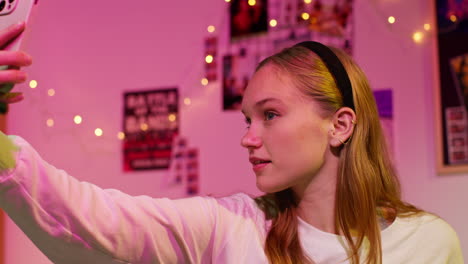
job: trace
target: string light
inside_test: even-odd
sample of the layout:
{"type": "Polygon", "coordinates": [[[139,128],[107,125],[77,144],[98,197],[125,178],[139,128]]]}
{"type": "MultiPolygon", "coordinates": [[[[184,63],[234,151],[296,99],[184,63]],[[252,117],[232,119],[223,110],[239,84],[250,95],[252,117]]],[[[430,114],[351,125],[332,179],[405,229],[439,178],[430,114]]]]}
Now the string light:
{"type": "Polygon", "coordinates": [[[207,30],[209,33],[213,33],[215,31],[215,27],[213,25],[209,25],[211,26],[208,26],[207,30]]]}
{"type": "Polygon", "coordinates": [[[54,120],[52,118],[48,118],[50,119],[47,119],[46,123],[48,127],[50,127],[54,126],[54,120]]]}
{"type": "Polygon", "coordinates": [[[208,85],[208,79],[206,78],[204,78],[201,80],[201,84],[204,86],[208,85]]]}
{"type": "Polygon", "coordinates": [[[304,1],[305,4],[309,4],[313,1],[311,0],[304,0],[304,1]]]}
{"type": "Polygon", "coordinates": [[[248,0],[248,4],[251,6],[255,6],[256,4],[256,0],[248,0]]]}
{"type": "Polygon", "coordinates": [[[395,17],[391,16],[388,17],[388,22],[391,24],[395,23],[395,19],[396,21],[395,17]]]}
{"type": "Polygon", "coordinates": [[[276,27],[277,25],[277,20],[275,19],[271,19],[269,23],[271,27],[276,27]]]}
{"type": "Polygon", "coordinates": [[[35,88],[36,88],[38,84],[36,80],[31,80],[29,83],[30,88],[34,89],[35,88]]]}
{"type": "Polygon", "coordinates": [[[171,114],[168,116],[168,120],[171,122],[174,122],[176,119],[176,115],[175,114],[171,114]]]}
{"type": "Polygon", "coordinates": [[[119,132],[117,133],[117,137],[119,140],[123,140],[125,138],[125,134],[123,132],[119,132]]]}
{"type": "Polygon", "coordinates": [[[147,131],[148,129],[148,124],[144,123],[143,123],[140,125],[140,129],[143,131],[147,131]]]}
{"type": "Polygon", "coordinates": [[[424,29],[427,31],[429,31],[431,28],[430,24],[426,23],[425,25],[424,23],[424,29]]]}
{"type": "Polygon", "coordinates": [[[225,2],[229,3],[231,0],[225,0],[225,2]]]}
{"type": "Polygon", "coordinates": [[[213,61],[213,56],[211,55],[207,55],[205,58],[206,63],[212,63],[213,61]]]}
{"type": "Polygon", "coordinates": [[[185,106],[186,105],[190,105],[191,103],[191,99],[189,98],[185,98],[184,101],[185,106]]]}
{"type": "Polygon", "coordinates": [[[55,94],[55,90],[53,89],[49,89],[48,92],[49,97],[50,96],[54,96],[55,94]]]}
{"type": "Polygon", "coordinates": [[[102,137],[103,133],[102,129],[98,128],[96,128],[94,132],[96,136],[100,137],[101,135],[102,137]]]}
{"type": "Polygon", "coordinates": [[[308,13],[304,12],[304,14],[303,12],[301,16],[304,20],[308,20],[310,17],[310,15],[308,13]]]}
{"type": "Polygon", "coordinates": [[[421,43],[424,35],[423,34],[422,32],[418,31],[413,34],[413,39],[415,43],[421,43]]]}
{"type": "Polygon", "coordinates": [[[74,123],[77,124],[81,124],[82,122],[82,117],[78,115],[77,114],[74,118],[74,123]]]}

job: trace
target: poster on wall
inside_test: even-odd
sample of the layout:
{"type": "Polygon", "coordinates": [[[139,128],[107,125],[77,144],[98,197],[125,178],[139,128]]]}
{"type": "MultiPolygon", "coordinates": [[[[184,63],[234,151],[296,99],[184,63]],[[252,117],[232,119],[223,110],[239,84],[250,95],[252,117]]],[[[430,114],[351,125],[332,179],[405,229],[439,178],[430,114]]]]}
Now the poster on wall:
{"type": "Polygon", "coordinates": [[[171,161],[171,154],[173,139],[179,134],[178,92],[177,88],[171,88],[167,89],[156,89],[141,91],[124,92],[123,130],[125,135],[123,142],[123,167],[124,171],[132,171],[156,169],[168,169],[171,161]]]}
{"type": "Polygon", "coordinates": [[[468,0],[436,0],[437,22],[437,28],[438,32],[437,37],[439,58],[437,71],[439,72],[439,85],[436,92],[437,120],[437,161],[439,173],[464,172],[468,172],[468,149],[466,140],[468,136],[467,122],[468,100],[468,0]]]}

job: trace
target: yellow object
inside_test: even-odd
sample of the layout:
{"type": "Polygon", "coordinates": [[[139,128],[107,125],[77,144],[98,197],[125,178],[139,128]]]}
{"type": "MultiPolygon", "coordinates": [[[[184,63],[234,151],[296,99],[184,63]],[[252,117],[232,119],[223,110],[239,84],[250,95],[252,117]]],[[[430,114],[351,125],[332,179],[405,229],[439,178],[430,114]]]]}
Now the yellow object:
{"type": "Polygon", "coordinates": [[[0,133],[0,172],[6,170],[15,168],[16,166],[15,152],[19,149],[6,135],[1,132],[0,133]]]}

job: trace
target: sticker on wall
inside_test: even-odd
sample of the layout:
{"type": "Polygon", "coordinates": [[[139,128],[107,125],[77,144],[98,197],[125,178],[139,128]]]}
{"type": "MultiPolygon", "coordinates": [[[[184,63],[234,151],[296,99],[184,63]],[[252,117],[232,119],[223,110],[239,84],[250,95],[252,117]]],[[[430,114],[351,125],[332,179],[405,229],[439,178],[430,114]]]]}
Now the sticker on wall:
{"type": "Polygon", "coordinates": [[[182,137],[178,136],[174,138],[173,145],[173,152],[170,166],[169,170],[168,185],[172,186],[177,185],[184,186],[186,195],[195,195],[199,193],[199,152],[198,148],[193,147],[189,147],[187,138],[182,137]]]}
{"type": "Polygon", "coordinates": [[[143,91],[138,91],[126,92],[124,95],[124,108],[123,129],[125,136],[123,143],[123,167],[124,171],[130,171],[154,169],[165,169],[169,168],[171,157],[171,153],[173,138],[179,133],[178,92],[177,88],[169,89],[158,89],[143,91]]]}
{"type": "Polygon", "coordinates": [[[393,153],[394,149],[393,122],[393,97],[391,89],[384,89],[380,90],[376,90],[373,92],[376,102],[378,110],[380,121],[389,151],[393,153]]]}
{"type": "Polygon", "coordinates": [[[217,52],[217,37],[207,37],[205,40],[205,76],[209,82],[217,80],[217,69],[218,65],[217,52]]]}
{"type": "Polygon", "coordinates": [[[198,149],[196,148],[191,148],[187,150],[187,161],[186,165],[187,175],[187,194],[190,195],[195,195],[199,193],[199,168],[198,149]]]}

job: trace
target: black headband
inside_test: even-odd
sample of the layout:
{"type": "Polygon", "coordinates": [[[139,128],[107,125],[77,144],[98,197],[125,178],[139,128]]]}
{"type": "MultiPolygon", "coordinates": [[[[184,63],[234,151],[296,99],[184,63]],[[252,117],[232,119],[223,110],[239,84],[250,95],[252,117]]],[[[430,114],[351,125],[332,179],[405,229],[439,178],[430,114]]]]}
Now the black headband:
{"type": "Polygon", "coordinates": [[[339,59],[336,55],[331,49],[324,45],[318,42],[312,41],[305,41],[294,45],[304,47],[317,54],[323,61],[334,78],[336,82],[338,88],[342,94],[344,106],[350,107],[351,109],[355,110],[354,105],[352,87],[349,77],[343,65],[339,59]]]}

